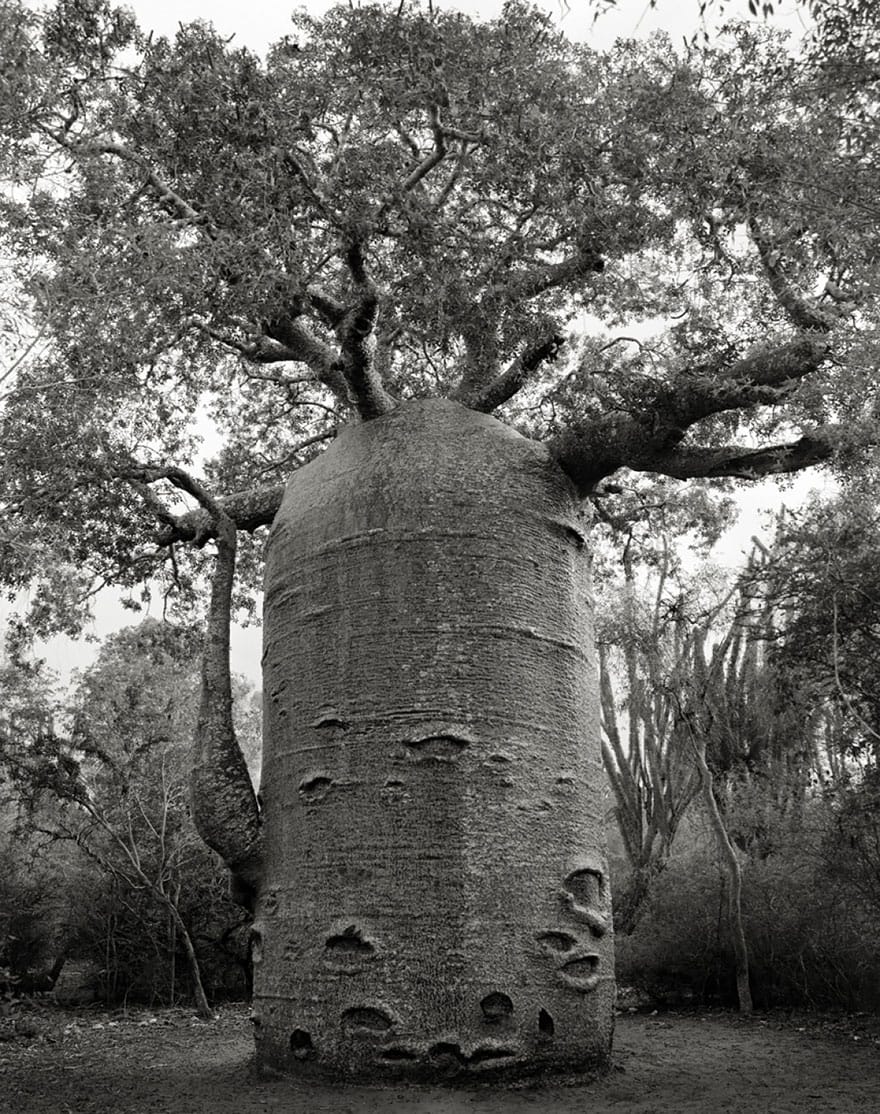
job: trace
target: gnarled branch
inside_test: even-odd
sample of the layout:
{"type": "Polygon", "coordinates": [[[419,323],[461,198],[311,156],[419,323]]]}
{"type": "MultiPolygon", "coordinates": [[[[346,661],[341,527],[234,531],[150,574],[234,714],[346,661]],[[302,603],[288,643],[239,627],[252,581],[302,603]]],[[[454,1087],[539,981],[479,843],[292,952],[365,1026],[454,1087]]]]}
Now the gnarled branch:
{"type": "Polygon", "coordinates": [[[774,251],[771,243],[764,235],[753,215],[748,218],[748,227],[753,241],[758,251],[770,287],[780,306],[795,326],[805,331],[828,332],[834,323],[833,317],[810,304],[795,288],[786,276],[780,266],[779,252],[774,251]]]}
{"type": "Polygon", "coordinates": [[[344,258],[352,279],[357,299],[339,325],[337,331],[343,355],[341,369],[349,388],[352,399],[361,417],[368,420],[390,412],[396,407],[396,402],[385,389],[374,361],[374,330],[378,313],[378,294],[367,272],[362,247],[358,240],[353,240],[345,249],[344,258]]]}
{"type": "MultiPolygon", "coordinates": [[[[615,412],[573,426],[559,434],[550,444],[556,459],[583,492],[589,492],[598,481],[620,468],[665,472],[664,460],[676,468],[682,464],[673,455],[689,428],[698,421],[724,411],[780,403],[799,381],[816,370],[828,355],[825,343],[805,337],[773,349],[760,350],[727,365],[711,364],[687,370],[640,401],[637,413],[615,412]]],[[[752,461],[755,468],[761,467],[758,461],[752,461]]]]}
{"type": "MultiPolygon", "coordinates": [[[[271,524],[280,506],[285,485],[273,485],[233,493],[217,499],[217,506],[234,524],[237,530],[252,532],[262,526],[271,524]]],[[[164,547],[179,542],[190,542],[200,547],[216,535],[216,525],[211,514],[202,507],[175,517],[156,532],[155,539],[157,544],[164,547]]]]}
{"type": "Polygon", "coordinates": [[[655,459],[629,465],[635,470],[653,471],[679,479],[731,477],[750,480],[755,480],[769,475],[789,473],[826,461],[832,457],[843,431],[832,425],[811,431],[796,440],[753,449],[744,446],[730,445],[715,447],[681,446],[666,454],[659,454],[655,459]]]}
{"type": "MultiPolygon", "coordinates": [[[[494,303],[515,304],[530,300],[550,290],[604,270],[604,260],[593,246],[584,244],[558,263],[538,264],[530,268],[514,272],[501,282],[494,283],[490,294],[484,297],[475,308],[475,319],[481,322],[492,321],[497,313],[494,303]]],[[[490,325],[487,329],[475,330],[471,336],[464,335],[468,356],[466,368],[459,382],[449,397],[471,407],[472,400],[481,398],[492,386],[493,380],[504,377],[497,374],[497,362],[493,350],[497,342],[497,330],[490,325]]]]}
{"type": "Polygon", "coordinates": [[[217,548],[206,631],[203,647],[200,705],[194,738],[191,783],[192,813],[197,830],[205,843],[221,856],[232,873],[234,897],[252,910],[262,867],[262,836],[259,806],[234,729],[230,657],[230,630],[237,541],[237,526],[221,504],[192,476],[176,466],[140,467],[138,480],[147,484],[164,479],[196,499],[211,522],[217,548]]]}
{"type": "Polygon", "coordinates": [[[500,406],[514,396],[528,381],[531,376],[543,362],[554,360],[565,341],[563,335],[555,334],[529,348],[512,362],[503,373],[470,398],[461,400],[472,409],[488,413],[500,406]]]}

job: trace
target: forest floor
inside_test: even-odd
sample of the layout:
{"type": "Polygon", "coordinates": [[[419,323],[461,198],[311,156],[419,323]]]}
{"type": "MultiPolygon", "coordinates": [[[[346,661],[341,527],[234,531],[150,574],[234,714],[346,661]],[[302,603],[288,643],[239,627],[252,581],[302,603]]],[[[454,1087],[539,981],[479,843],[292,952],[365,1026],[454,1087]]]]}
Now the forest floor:
{"type": "Polygon", "coordinates": [[[698,1013],[625,1014],[617,1020],[614,1070],[601,1081],[506,1089],[487,1087],[465,1091],[422,1086],[328,1087],[256,1075],[252,1062],[252,1037],[246,1007],[224,1007],[213,1021],[202,1022],[185,1010],[107,1012],[63,1009],[46,1000],[17,1005],[12,1016],[0,1019],[0,1109],[5,1114],[365,1114],[408,1112],[444,1114],[512,1114],[523,1111],[557,1114],[820,1114],[864,1114],[880,1110],[880,1017],[758,1014],[746,1020],[723,1012],[698,1013]]]}

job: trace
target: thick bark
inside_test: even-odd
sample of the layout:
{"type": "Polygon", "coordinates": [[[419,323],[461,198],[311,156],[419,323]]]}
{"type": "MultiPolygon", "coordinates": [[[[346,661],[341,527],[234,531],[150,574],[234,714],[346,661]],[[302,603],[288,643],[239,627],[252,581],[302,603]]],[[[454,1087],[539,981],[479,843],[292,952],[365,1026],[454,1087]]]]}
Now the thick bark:
{"type": "Polygon", "coordinates": [[[229,518],[217,514],[217,554],[207,629],[203,651],[201,699],[194,742],[191,781],[193,817],[201,838],[220,855],[232,873],[234,897],[249,908],[253,907],[260,880],[262,853],[262,837],[259,808],[247,768],[235,734],[232,711],[232,691],[229,658],[230,610],[235,568],[236,530],[229,518]]]}
{"type": "Polygon", "coordinates": [[[348,428],[326,453],[294,474],[272,532],[267,560],[264,638],[264,802],[266,861],[255,926],[255,1002],[259,1058],[276,1067],[363,1078],[502,1075],[511,1078],[545,1070],[597,1070],[608,1062],[614,999],[609,893],[604,848],[604,807],[587,557],[579,499],[544,447],[452,402],[405,403],[384,418],[348,428]]]}
{"type": "MultiPolygon", "coordinates": [[[[252,532],[262,526],[271,524],[280,506],[284,491],[283,485],[273,485],[244,491],[234,492],[218,501],[219,508],[235,525],[238,530],[252,532]]],[[[156,535],[157,544],[165,546],[180,542],[187,542],[202,546],[215,537],[217,533],[215,519],[207,509],[200,508],[177,517],[170,523],[163,525],[156,535]]]]}
{"type": "Polygon", "coordinates": [[[697,423],[720,412],[781,403],[800,381],[817,370],[827,357],[827,343],[821,339],[803,337],[774,349],[762,350],[728,364],[714,363],[691,368],[643,399],[634,413],[613,412],[562,431],[549,445],[557,461],[584,494],[593,490],[598,482],[621,467],[684,477],[737,475],[749,478],[807,467],[831,455],[835,431],[832,426],[819,429],[797,441],[756,450],[740,446],[712,448],[681,445],[689,429],[697,423]]]}

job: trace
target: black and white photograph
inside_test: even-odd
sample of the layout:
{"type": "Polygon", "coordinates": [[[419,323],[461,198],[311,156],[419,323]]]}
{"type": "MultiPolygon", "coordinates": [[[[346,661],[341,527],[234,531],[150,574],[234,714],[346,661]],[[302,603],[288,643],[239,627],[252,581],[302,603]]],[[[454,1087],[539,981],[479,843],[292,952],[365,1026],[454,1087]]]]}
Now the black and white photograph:
{"type": "Polygon", "coordinates": [[[880,0],[32,0],[0,0],[0,1113],[30,1114],[871,1114],[880,1096],[880,0]]]}

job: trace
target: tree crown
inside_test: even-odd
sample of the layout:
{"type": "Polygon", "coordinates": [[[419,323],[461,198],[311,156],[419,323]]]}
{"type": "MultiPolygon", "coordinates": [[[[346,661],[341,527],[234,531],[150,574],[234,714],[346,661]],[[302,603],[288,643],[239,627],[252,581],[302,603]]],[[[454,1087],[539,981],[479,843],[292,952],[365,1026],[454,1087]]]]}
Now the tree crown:
{"type": "Polygon", "coordinates": [[[341,422],[377,418],[407,399],[438,395],[498,415],[548,444],[584,494],[621,468],[676,477],[751,477],[801,468],[872,438],[877,259],[875,146],[864,106],[872,88],[863,71],[832,96],[813,62],[794,58],[770,32],[735,26],[721,47],[620,43],[605,56],[565,40],[545,15],[515,0],[491,23],[420,5],[337,7],[318,20],[304,15],[263,60],[222,40],[206,22],[182,27],[174,40],[145,38],[129,15],[100,0],[65,0],[37,15],[7,0],[0,21],[4,68],[0,115],[4,234],[12,275],[31,302],[35,342],[9,373],[2,414],[3,503],[15,524],[0,538],[4,579],[17,587],[58,557],[93,574],[135,585],[161,564],[187,588],[189,567],[171,559],[170,542],[207,538],[219,505],[243,531],[272,520],[284,476],[324,446],[341,422]],[[570,342],[585,313],[624,335],[570,342]],[[207,460],[195,417],[213,424],[223,448],[207,460]],[[662,320],[652,341],[627,339],[628,322],[662,320]],[[732,444],[746,414],[749,438],[732,444]],[[183,514],[187,498],[207,517],[183,514]],[[132,536],[146,540],[132,557],[132,536]]]}

